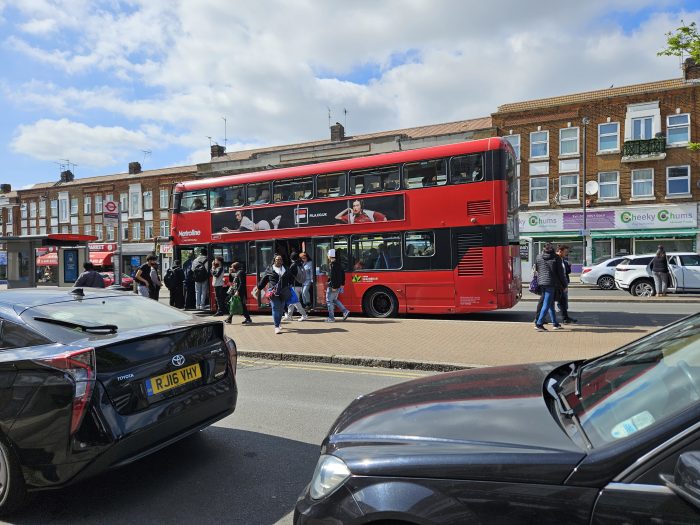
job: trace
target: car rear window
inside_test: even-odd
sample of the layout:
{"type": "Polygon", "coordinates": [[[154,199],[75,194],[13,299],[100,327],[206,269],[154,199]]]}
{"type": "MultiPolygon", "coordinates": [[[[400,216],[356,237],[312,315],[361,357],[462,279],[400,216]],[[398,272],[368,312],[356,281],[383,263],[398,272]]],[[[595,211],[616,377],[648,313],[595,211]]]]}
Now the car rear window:
{"type": "Polygon", "coordinates": [[[653,257],[640,257],[635,259],[634,259],[631,264],[638,265],[646,265],[652,262],[653,257]]]}
{"type": "Polygon", "coordinates": [[[629,258],[625,258],[618,264],[623,265],[629,265],[631,261],[631,259],[629,258]]]}
{"type": "Polygon", "coordinates": [[[623,264],[627,264],[623,261],[629,260],[627,259],[614,259],[608,263],[607,266],[611,267],[612,266],[616,266],[622,263],[623,264]]]}
{"type": "MultiPolygon", "coordinates": [[[[23,312],[22,317],[26,322],[44,334],[49,333],[59,341],[65,342],[84,337],[86,334],[74,329],[34,320],[35,317],[46,317],[62,321],[91,326],[98,325],[116,325],[118,332],[141,329],[157,325],[168,325],[190,320],[192,316],[157,302],[139,296],[116,296],[82,299],[33,307],[23,312]]],[[[91,337],[108,337],[108,336],[90,333],[91,337]]]]}

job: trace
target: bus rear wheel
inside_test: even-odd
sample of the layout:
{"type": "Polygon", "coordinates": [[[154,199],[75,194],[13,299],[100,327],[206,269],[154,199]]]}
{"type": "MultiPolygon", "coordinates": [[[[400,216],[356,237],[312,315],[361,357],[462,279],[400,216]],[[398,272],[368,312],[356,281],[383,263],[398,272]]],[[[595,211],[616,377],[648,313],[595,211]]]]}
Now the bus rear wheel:
{"type": "Polygon", "coordinates": [[[382,318],[395,317],[398,312],[398,300],[392,291],[384,287],[374,287],[366,292],[363,299],[363,308],[365,315],[375,318],[382,318]]]}

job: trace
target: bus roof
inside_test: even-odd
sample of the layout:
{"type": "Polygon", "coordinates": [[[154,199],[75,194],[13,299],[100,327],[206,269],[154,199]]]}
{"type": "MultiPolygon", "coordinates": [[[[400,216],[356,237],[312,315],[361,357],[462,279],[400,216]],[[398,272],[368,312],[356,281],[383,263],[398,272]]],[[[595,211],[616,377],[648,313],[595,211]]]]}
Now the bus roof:
{"type": "Polygon", "coordinates": [[[417,161],[508,148],[508,142],[499,136],[484,139],[445,145],[353,158],[313,164],[307,164],[285,168],[245,173],[188,181],[177,184],[176,191],[188,191],[239,184],[262,182],[311,175],[369,168],[407,162],[417,161]]]}

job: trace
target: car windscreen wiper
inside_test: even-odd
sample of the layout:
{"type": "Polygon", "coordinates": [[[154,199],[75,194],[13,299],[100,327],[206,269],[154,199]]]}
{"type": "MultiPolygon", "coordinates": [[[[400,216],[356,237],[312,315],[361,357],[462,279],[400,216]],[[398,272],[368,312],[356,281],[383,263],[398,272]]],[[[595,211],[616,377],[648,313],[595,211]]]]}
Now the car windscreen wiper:
{"type": "Polygon", "coordinates": [[[118,329],[118,326],[113,324],[95,325],[86,325],[69,321],[61,320],[48,317],[33,317],[34,320],[58,325],[73,329],[77,329],[83,332],[101,332],[116,333],[118,329]]]}
{"type": "Polygon", "coordinates": [[[547,392],[553,397],[556,406],[561,415],[565,417],[575,426],[588,449],[592,449],[593,447],[591,442],[586,434],[580,421],[573,409],[569,406],[565,398],[557,388],[559,383],[556,379],[550,378],[547,383],[546,388],[547,392]]]}

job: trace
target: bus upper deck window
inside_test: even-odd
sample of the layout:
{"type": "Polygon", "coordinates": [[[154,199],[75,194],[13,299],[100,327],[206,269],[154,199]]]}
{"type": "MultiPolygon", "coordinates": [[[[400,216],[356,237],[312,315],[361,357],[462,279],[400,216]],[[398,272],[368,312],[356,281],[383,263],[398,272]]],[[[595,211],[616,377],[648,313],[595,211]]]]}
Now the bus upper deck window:
{"type": "Polygon", "coordinates": [[[270,192],[268,183],[260,183],[256,184],[248,184],[248,198],[249,204],[254,205],[266,204],[270,202],[270,192]]]}
{"type": "Polygon", "coordinates": [[[194,211],[205,210],[208,208],[207,203],[207,190],[195,190],[193,191],[189,191],[183,192],[180,202],[180,211],[194,211]]]}
{"type": "Polygon", "coordinates": [[[450,158],[450,179],[452,184],[459,184],[477,182],[484,180],[482,157],[479,153],[450,158]]]}

